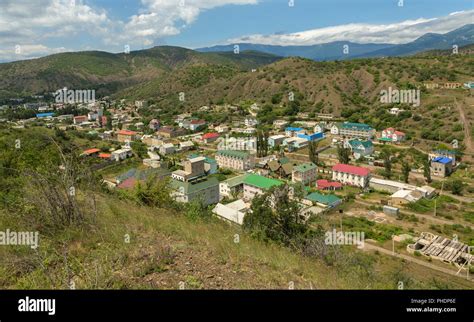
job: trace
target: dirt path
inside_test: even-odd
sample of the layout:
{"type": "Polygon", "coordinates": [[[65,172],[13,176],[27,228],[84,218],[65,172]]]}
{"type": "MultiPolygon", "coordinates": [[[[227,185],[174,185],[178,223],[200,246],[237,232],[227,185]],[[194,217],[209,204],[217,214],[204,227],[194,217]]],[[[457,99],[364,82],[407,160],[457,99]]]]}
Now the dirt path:
{"type": "MultiPolygon", "coordinates": [[[[460,114],[460,118],[463,124],[464,132],[464,143],[466,147],[466,152],[470,153],[474,153],[474,146],[471,135],[471,126],[468,118],[467,118],[465,110],[463,104],[459,102],[458,101],[455,96],[454,100],[455,104],[456,105],[458,109],[460,114]]],[[[466,105],[469,104],[467,103],[469,102],[465,101],[466,105]]]]}

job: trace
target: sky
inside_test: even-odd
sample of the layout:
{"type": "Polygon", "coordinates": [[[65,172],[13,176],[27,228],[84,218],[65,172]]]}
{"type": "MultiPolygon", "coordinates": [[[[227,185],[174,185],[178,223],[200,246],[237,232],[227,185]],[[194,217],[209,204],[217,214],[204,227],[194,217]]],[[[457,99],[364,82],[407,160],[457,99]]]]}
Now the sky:
{"type": "Polygon", "coordinates": [[[66,51],[101,50],[111,52],[122,52],[128,48],[132,51],[163,45],[179,46],[193,49],[221,44],[232,44],[242,42],[277,45],[310,45],[335,41],[349,41],[361,43],[389,43],[396,44],[410,42],[428,32],[445,33],[470,23],[474,23],[474,0],[0,0],[0,62],[28,59],[66,51]]]}

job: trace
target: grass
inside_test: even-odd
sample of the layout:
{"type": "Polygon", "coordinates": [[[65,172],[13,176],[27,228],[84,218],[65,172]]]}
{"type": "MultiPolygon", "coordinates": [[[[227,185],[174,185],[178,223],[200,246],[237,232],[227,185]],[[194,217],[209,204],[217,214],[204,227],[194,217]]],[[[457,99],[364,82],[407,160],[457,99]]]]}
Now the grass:
{"type": "MultiPolygon", "coordinates": [[[[35,251],[26,247],[1,247],[0,252],[2,259],[0,266],[0,288],[41,289],[63,289],[73,286],[78,289],[177,289],[181,287],[193,289],[210,288],[240,289],[269,288],[286,289],[291,281],[298,288],[339,289],[382,288],[395,288],[394,275],[399,268],[399,261],[388,257],[357,253],[352,257],[350,265],[343,268],[329,265],[319,259],[304,257],[295,252],[277,245],[262,243],[247,236],[238,227],[229,225],[216,219],[208,221],[192,221],[173,211],[143,207],[109,197],[99,196],[100,209],[98,217],[89,226],[70,228],[49,234],[40,233],[40,247],[35,251]]],[[[406,269],[414,272],[412,288],[431,288],[430,279],[434,277],[455,288],[467,287],[462,280],[451,280],[435,272],[428,274],[424,270],[406,265],[406,269]]],[[[16,219],[1,215],[0,227],[21,227],[16,219]]]]}

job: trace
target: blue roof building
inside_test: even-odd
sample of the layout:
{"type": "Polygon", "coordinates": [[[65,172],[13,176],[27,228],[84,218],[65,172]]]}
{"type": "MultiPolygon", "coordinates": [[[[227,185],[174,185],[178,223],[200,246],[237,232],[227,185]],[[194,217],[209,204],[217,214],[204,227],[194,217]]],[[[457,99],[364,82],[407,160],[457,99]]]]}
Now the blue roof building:
{"type": "Polygon", "coordinates": [[[36,114],[37,119],[38,118],[42,118],[53,117],[54,115],[54,113],[52,112],[48,113],[40,113],[36,114]]]}
{"type": "Polygon", "coordinates": [[[297,137],[305,139],[309,141],[314,141],[319,140],[324,138],[324,136],[323,132],[318,132],[320,133],[308,134],[310,135],[304,134],[298,134],[297,137]]]}

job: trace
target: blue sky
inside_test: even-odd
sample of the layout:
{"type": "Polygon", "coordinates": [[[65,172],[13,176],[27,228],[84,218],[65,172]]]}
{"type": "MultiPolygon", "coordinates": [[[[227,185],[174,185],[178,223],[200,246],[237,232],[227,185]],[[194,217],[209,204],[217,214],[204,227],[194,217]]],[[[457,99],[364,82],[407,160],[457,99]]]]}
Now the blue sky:
{"type": "Polygon", "coordinates": [[[57,52],[84,50],[104,50],[114,52],[123,51],[125,45],[129,45],[132,51],[164,44],[195,48],[219,44],[247,42],[281,45],[307,45],[342,40],[364,43],[369,42],[405,43],[413,40],[427,32],[445,33],[468,23],[474,23],[474,0],[403,0],[403,6],[398,5],[400,0],[294,0],[294,7],[289,7],[289,0],[34,0],[0,0],[0,7],[0,61],[8,61],[42,56],[57,52]]]}

